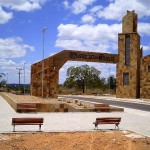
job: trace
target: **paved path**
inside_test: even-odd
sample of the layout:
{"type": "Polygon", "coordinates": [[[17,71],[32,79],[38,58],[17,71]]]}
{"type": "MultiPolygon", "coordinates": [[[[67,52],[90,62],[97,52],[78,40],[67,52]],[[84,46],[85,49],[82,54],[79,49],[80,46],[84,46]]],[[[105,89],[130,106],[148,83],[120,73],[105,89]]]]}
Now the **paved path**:
{"type": "Polygon", "coordinates": [[[129,108],[134,109],[146,111],[149,111],[150,113],[150,102],[146,101],[148,102],[144,102],[143,100],[135,99],[130,99],[126,100],[128,99],[109,97],[95,96],[85,97],[87,96],[74,95],[76,96],[72,95],[62,95],[59,97],[64,98],[68,98],[82,100],[89,102],[101,103],[105,103],[107,104],[116,106],[129,108]]]}
{"type": "MultiPolygon", "coordinates": [[[[86,112],[78,112],[58,113],[16,113],[2,97],[0,95],[0,133],[7,133],[12,132],[13,128],[11,124],[11,121],[12,117],[44,117],[44,124],[42,127],[42,131],[47,132],[47,131],[52,132],[58,132],[63,131],[61,132],[72,131],[93,131],[94,127],[93,122],[94,122],[96,117],[111,116],[122,117],[122,120],[120,126],[120,130],[130,130],[150,137],[150,112],[144,111],[125,108],[125,112],[116,112],[106,113],[86,112]]],[[[39,127],[37,126],[16,126],[16,131],[38,131],[39,127]]],[[[114,129],[114,125],[99,125],[99,129],[114,129]]]]}

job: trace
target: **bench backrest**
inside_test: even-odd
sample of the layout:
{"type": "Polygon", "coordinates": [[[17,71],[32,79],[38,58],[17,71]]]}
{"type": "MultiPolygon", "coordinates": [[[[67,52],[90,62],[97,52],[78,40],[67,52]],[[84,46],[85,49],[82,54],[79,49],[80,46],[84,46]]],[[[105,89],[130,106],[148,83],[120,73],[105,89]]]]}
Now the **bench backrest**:
{"type": "Polygon", "coordinates": [[[109,104],[94,104],[95,107],[109,107],[109,104]]]}
{"type": "Polygon", "coordinates": [[[12,123],[43,123],[44,119],[45,118],[12,118],[12,123]]]}
{"type": "Polygon", "coordinates": [[[18,103],[17,106],[17,108],[36,108],[36,104],[34,103],[18,103]]]}
{"type": "Polygon", "coordinates": [[[118,118],[114,117],[106,117],[104,118],[96,118],[96,122],[102,122],[100,123],[105,122],[118,122],[118,124],[121,120],[121,118],[117,117],[118,118]]]}

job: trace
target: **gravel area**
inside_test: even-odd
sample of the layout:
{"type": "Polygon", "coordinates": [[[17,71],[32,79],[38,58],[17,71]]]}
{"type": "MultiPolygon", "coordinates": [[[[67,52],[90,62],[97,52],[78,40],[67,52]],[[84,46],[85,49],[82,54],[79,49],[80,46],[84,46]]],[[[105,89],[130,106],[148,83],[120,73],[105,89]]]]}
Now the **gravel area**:
{"type": "Polygon", "coordinates": [[[150,138],[142,137],[138,137],[129,132],[124,133],[120,131],[103,131],[98,132],[77,132],[45,133],[24,133],[4,134],[0,134],[0,149],[3,150],[17,150],[15,149],[24,150],[75,150],[149,150],[150,148],[150,138]]]}

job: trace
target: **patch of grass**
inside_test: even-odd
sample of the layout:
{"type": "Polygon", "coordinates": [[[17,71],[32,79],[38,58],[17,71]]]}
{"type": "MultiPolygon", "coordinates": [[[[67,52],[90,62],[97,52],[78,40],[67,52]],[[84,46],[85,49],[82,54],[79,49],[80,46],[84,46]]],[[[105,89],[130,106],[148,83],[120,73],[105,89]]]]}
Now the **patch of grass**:
{"type": "Polygon", "coordinates": [[[96,88],[92,89],[86,89],[84,94],[83,92],[82,94],[82,90],[81,89],[69,88],[68,88],[61,86],[59,88],[59,94],[64,94],[65,95],[69,94],[76,95],[102,95],[111,93],[111,95],[115,95],[116,92],[114,92],[116,91],[111,89],[109,92],[109,89],[100,89],[96,88]]]}

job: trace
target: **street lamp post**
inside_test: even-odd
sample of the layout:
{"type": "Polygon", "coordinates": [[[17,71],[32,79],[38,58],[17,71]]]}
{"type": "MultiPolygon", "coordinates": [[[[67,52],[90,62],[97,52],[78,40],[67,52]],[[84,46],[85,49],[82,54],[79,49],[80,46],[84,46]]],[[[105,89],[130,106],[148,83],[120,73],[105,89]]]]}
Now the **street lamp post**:
{"type": "Polygon", "coordinates": [[[23,68],[15,68],[18,70],[19,78],[19,88],[20,86],[20,78],[21,70],[25,69],[23,68]]]}
{"type": "Polygon", "coordinates": [[[25,64],[27,63],[24,63],[24,96],[25,94],[25,64]]]}
{"type": "Polygon", "coordinates": [[[7,74],[7,88],[8,86],[8,72],[7,74]]]}
{"type": "Polygon", "coordinates": [[[42,30],[43,36],[43,54],[42,67],[42,99],[44,97],[43,93],[44,89],[44,80],[43,82],[44,74],[44,44],[45,40],[44,35],[47,28],[48,27],[44,27],[42,30]]]}
{"type": "Polygon", "coordinates": [[[110,93],[110,67],[109,69],[109,95],[110,93]]]}

